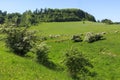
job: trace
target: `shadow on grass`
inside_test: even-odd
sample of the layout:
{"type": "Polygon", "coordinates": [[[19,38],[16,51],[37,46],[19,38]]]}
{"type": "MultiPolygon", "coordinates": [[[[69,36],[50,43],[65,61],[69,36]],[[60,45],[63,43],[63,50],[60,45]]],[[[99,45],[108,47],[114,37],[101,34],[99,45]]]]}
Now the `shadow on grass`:
{"type": "Polygon", "coordinates": [[[39,63],[48,68],[52,70],[59,71],[63,71],[64,70],[63,67],[62,67],[59,65],[54,63],[54,62],[47,60],[42,63],[40,61],[39,63]]]}
{"type": "Polygon", "coordinates": [[[72,73],[68,75],[73,79],[71,80],[91,80],[92,78],[97,76],[98,74],[95,72],[90,72],[87,74],[82,75],[78,74],[76,74],[72,73]]]}

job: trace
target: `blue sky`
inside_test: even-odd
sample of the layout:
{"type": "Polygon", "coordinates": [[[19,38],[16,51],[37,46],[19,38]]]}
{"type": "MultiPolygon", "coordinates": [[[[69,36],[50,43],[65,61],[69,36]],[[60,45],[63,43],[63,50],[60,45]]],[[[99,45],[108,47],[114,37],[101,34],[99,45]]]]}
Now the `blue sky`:
{"type": "Polygon", "coordinates": [[[31,0],[1,0],[0,3],[0,10],[9,12],[10,13],[15,12],[19,12],[21,13],[25,11],[30,9],[31,10],[33,11],[34,10],[37,8],[39,9],[40,8],[78,8],[83,10],[95,16],[96,20],[99,20],[107,18],[107,19],[111,19],[113,21],[119,21],[120,23],[120,9],[119,11],[120,5],[120,0],[33,0],[35,1],[31,0]]]}

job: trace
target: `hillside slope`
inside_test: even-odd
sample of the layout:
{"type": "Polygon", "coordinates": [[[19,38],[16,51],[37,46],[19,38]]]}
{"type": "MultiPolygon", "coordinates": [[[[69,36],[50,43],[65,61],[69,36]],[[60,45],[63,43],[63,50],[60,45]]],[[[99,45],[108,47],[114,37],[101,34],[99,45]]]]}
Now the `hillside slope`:
{"type": "MultiPolygon", "coordinates": [[[[89,79],[90,80],[119,80],[120,78],[120,53],[120,35],[119,37],[120,33],[119,31],[120,29],[119,25],[108,25],[99,23],[87,22],[86,21],[84,25],[82,22],[66,22],[56,23],[52,22],[54,23],[41,23],[40,25],[31,27],[30,30],[38,30],[37,36],[38,35],[39,36],[43,35],[48,39],[45,41],[50,47],[50,51],[49,56],[51,61],[52,60],[55,64],[59,64],[60,66],[64,66],[62,62],[65,54],[65,51],[72,47],[76,47],[90,60],[94,67],[94,68],[90,70],[93,71],[98,74],[96,76],[89,79]],[[96,33],[101,32],[105,32],[107,33],[103,36],[107,39],[91,43],[84,43],[86,42],[74,43],[71,39],[72,35],[76,34],[80,34],[82,33],[84,37],[84,34],[87,32],[92,32],[96,33]],[[60,34],[60,36],[61,37],[49,39],[49,35],[57,35],[60,34]],[[61,42],[57,42],[61,40],[64,40],[61,42]]],[[[5,46],[3,41],[0,41],[0,80],[71,80],[71,79],[67,74],[66,68],[63,69],[65,70],[58,70],[60,71],[50,69],[44,66],[39,64],[33,59],[18,56],[10,52],[9,51],[5,46]]]]}
{"type": "Polygon", "coordinates": [[[70,78],[64,75],[67,75],[65,74],[67,73],[51,70],[43,66],[32,60],[18,56],[10,52],[4,47],[3,42],[0,41],[0,46],[1,44],[0,49],[0,80],[59,80],[61,77],[61,80],[70,80],[70,78]],[[62,77],[64,76],[65,76],[66,77],[62,77]]]}

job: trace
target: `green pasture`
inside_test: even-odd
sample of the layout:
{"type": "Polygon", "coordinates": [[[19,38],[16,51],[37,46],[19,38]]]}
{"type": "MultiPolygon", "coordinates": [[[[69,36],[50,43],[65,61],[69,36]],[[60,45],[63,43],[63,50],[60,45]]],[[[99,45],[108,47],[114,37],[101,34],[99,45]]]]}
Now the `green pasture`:
{"type": "Polygon", "coordinates": [[[120,29],[120,25],[108,25],[100,23],[89,22],[85,22],[83,25],[83,22],[54,22],[50,23],[40,23],[40,24],[36,26],[32,26],[31,29],[32,30],[37,30],[43,34],[47,35],[58,34],[76,34],[90,32],[105,32],[103,31],[108,32],[110,32],[115,31],[120,29]]]}
{"type": "MultiPolygon", "coordinates": [[[[30,27],[30,30],[36,30],[37,32],[37,36],[45,36],[47,40],[44,41],[50,46],[50,50],[49,54],[50,60],[63,69],[58,70],[50,69],[36,62],[36,60],[31,58],[23,57],[18,56],[10,52],[5,46],[4,40],[1,39],[0,44],[0,80],[72,80],[68,75],[63,61],[66,50],[70,49],[72,47],[76,47],[90,60],[94,67],[90,70],[96,73],[96,76],[92,77],[90,77],[86,80],[120,80],[120,34],[120,25],[110,25],[99,23],[89,22],[85,22],[83,25],[83,22],[53,22],[51,23],[40,23],[39,25],[30,27]],[[79,34],[83,34],[82,37],[83,38],[84,38],[86,32],[92,32],[96,33],[105,32],[104,37],[107,39],[98,41],[92,43],[82,42],[75,43],[71,40],[72,36],[72,35],[79,34]],[[60,35],[59,37],[55,38],[50,38],[50,35],[60,35]]],[[[0,37],[3,37],[1,34],[0,37]]]]}

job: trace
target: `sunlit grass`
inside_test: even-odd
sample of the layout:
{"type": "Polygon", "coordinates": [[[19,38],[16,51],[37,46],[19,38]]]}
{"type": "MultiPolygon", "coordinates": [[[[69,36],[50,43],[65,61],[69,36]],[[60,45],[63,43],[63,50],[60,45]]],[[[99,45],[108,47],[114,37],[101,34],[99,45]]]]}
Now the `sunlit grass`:
{"type": "Polygon", "coordinates": [[[120,25],[108,25],[100,23],[89,22],[85,22],[85,24],[82,23],[84,22],[63,22],[57,23],[59,22],[55,22],[51,23],[42,23],[37,26],[34,26],[30,27],[30,30],[37,30],[37,36],[41,36],[41,34],[47,37],[47,40],[45,41],[50,47],[50,52],[49,54],[50,60],[64,68],[64,69],[59,71],[53,70],[50,69],[44,66],[39,64],[33,59],[24,57],[20,57],[10,52],[8,48],[5,47],[4,39],[3,41],[0,41],[0,80],[71,80],[66,71],[66,69],[63,61],[66,50],[72,47],[77,47],[86,57],[90,59],[90,60],[94,66],[95,67],[91,70],[97,72],[97,76],[89,79],[92,80],[119,80],[120,78],[120,53],[120,36],[120,32],[116,33],[115,31],[119,31],[120,29],[120,25]],[[78,43],[75,43],[71,40],[72,36],[72,35],[77,34],[83,33],[83,35],[82,37],[83,39],[86,32],[94,32],[96,33],[101,32],[105,32],[107,33],[103,36],[107,39],[91,43],[82,42],[78,43]],[[50,40],[49,35],[57,35],[60,34],[61,36],[57,38],[53,39],[51,39],[50,40]]]}

